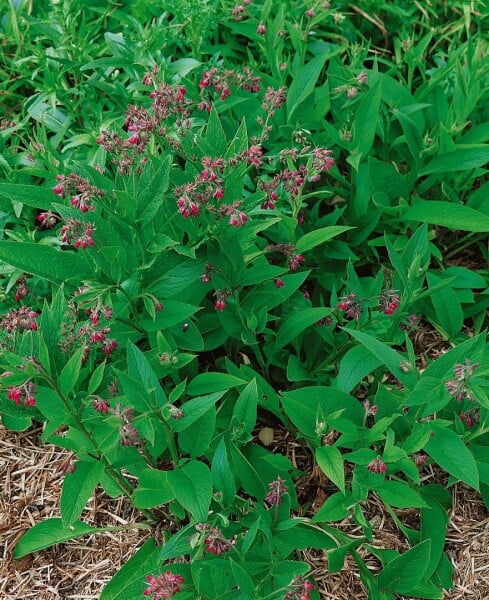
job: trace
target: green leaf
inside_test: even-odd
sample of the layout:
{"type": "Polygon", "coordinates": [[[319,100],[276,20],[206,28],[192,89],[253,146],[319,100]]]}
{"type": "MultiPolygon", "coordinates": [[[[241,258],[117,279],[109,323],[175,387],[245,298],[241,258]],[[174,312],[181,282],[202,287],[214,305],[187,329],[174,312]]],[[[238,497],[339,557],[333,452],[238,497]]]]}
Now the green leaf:
{"type": "Polygon", "coordinates": [[[318,321],[331,313],[331,309],[324,307],[317,307],[315,308],[309,308],[293,314],[285,320],[277,333],[276,344],[276,348],[281,348],[288,344],[307,328],[314,324],[318,321]]]}
{"type": "Polygon", "coordinates": [[[367,347],[359,345],[354,347],[347,351],[340,361],[339,372],[336,381],[336,387],[341,390],[348,393],[352,390],[368,375],[381,365],[382,361],[370,351],[367,347]]]}
{"type": "Polygon", "coordinates": [[[341,453],[337,447],[333,446],[323,446],[316,449],[316,461],[323,472],[344,494],[345,492],[345,484],[344,461],[341,453]]]}
{"type": "Polygon", "coordinates": [[[454,151],[437,155],[423,168],[419,171],[419,177],[436,173],[448,173],[482,167],[489,162],[489,145],[482,145],[477,148],[459,148],[454,151]]]}
{"type": "Polygon", "coordinates": [[[387,564],[378,576],[378,584],[380,589],[387,591],[392,591],[401,594],[410,594],[413,589],[422,581],[425,572],[429,563],[431,546],[429,540],[425,540],[387,564]]]}
{"type": "Polygon", "coordinates": [[[237,490],[234,476],[228,457],[225,443],[222,438],[212,458],[211,471],[212,483],[215,490],[222,494],[222,500],[225,506],[232,504],[237,490]]]}
{"type": "Polygon", "coordinates": [[[103,463],[97,460],[78,460],[74,473],[67,473],[64,480],[63,484],[60,504],[63,526],[67,527],[74,523],[81,514],[99,481],[104,470],[103,463]]]}
{"type": "Polygon", "coordinates": [[[105,371],[106,362],[104,361],[98,366],[92,374],[89,381],[87,389],[87,394],[89,395],[93,394],[99,387],[102,383],[105,371]]]}
{"type": "Polygon", "coordinates": [[[247,381],[226,373],[209,372],[197,375],[189,384],[187,388],[186,393],[191,396],[195,396],[196,394],[209,393],[227,390],[231,388],[247,384],[247,381]]]}
{"type": "Polygon", "coordinates": [[[168,472],[168,483],[176,499],[192,516],[196,521],[206,522],[210,505],[212,493],[211,473],[209,469],[204,463],[196,461],[190,461],[183,466],[168,472]]]}
{"type": "Polygon", "coordinates": [[[328,56],[326,53],[321,53],[299,69],[294,78],[288,90],[286,103],[288,116],[288,122],[290,123],[293,115],[299,106],[314,90],[317,81],[328,56]]]}
{"type": "Polygon", "coordinates": [[[51,204],[56,198],[51,188],[45,188],[34,185],[30,185],[6,183],[0,183],[0,196],[8,199],[14,202],[19,202],[28,206],[42,210],[48,210],[51,208],[51,204]]]}
{"type": "Polygon", "coordinates": [[[296,242],[296,249],[300,252],[305,252],[349,230],[354,229],[353,227],[345,226],[330,226],[308,232],[296,242]]]}
{"type": "Polygon", "coordinates": [[[489,216],[465,205],[453,202],[432,200],[418,200],[399,218],[403,221],[413,221],[424,222],[457,230],[486,233],[489,229],[489,216]]]}
{"type": "Polygon", "coordinates": [[[227,149],[227,139],[218,114],[214,104],[210,113],[210,114],[206,129],[206,133],[205,140],[212,149],[214,156],[224,156],[227,149]]]}
{"type": "Polygon", "coordinates": [[[344,327],[343,329],[367,348],[382,362],[401,383],[409,389],[413,388],[416,382],[416,376],[412,373],[405,373],[400,369],[400,365],[404,357],[388,346],[374,337],[363,332],[344,327]]]}
{"type": "Polygon", "coordinates": [[[56,284],[61,284],[67,281],[74,280],[78,282],[93,278],[93,268],[81,252],[77,253],[70,251],[61,251],[49,246],[37,243],[23,242],[0,241],[0,260],[15,267],[24,272],[38,276],[56,284]]]}
{"type": "Polygon", "coordinates": [[[421,540],[431,540],[431,549],[430,560],[424,575],[425,579],[430,578],[436,570],[443,554],[446,537],[446,527],[448,520],[447,512],[439,503],[428,497],[423,496],[430,507],[421,509],[421,540]]]}
{"type": "Polygon", "coordinates": [[[44,549],[61,542],[85,535],[105,531],[105,528],[96,528],[79,521],[73,523],[69,526],[65,527],[61,518],[50,518],[39,523],[25,533],[15,546],[14,554],[14,558],[18,559],[30,553],[44,549]]]}
{"type": "Polygon", "coordinates": [[[374,85],[368,90],[360,101],[356,109],[353,127],[354,131],[353,144],[355,148],[355,154],[365,156],[369,151],[372,146],[374,139],[380,112],[381,90],[381,81],[379,78],[374,85]]]}
{"type": "Polygon", "coordinates": [[[146,331],[151,332],[167,329],[183,322],[201,309],[200,307],[172,300],[165,300],[163,304],[163,309],[157,313],[155,319],[146,319],[142,320],[141,325],[146,331]]]}
{"type": "Polygon", "coordinates": [[[218,400],[225,394],[224,390],[206,395],[197,397],[185,402],[181,405],[184,415],[182,418],[177,420],[172,423],[172,430],[175,432],[181,432],[185,430],[195,423],[199,419],[213,408],[218,400]]]}
{"type": "Polygon", "coordinates": [[[241,392],[235,404],[231,424],[231,428],[233,432],[233,436],[237,436],[241,439],[247,438],[252,431],[256,424],[258,399],[258,391],[256,379],[252,379],[248,384],[241,392]]]}
{"type": "Polygon", "coordinates": [[[60,374],[58,383],[60,391],[66,396],[74,389],[78,380],[82,364],[82,359],[84,352],[84,348],[79,348],[65,365],[60,374]]]}
{"type": "Polygon", "coordinates": [[[212,404],[208,411],[192,424],[194,425],[187,428],[178,435],[178,443],[182,451],[188,454],[192,458],[196,458],[205,454],[208,450],[211,442],[214,436],[216,421],[216,410],[212,404]]]}
{"type": "Polygon", "coordinates": [[[429,506],[426,503],[416,491],[408,485],[399,481],[385,480],[376,490],[384,503],[397,508],[425,508],[429,506]]]}
{"type": "Polygon", "coordinates": [[[476,462],[472,454],[458,435],[451,429],[444,427],[433,421],[430,425],[433,434],[425,446],[425,450],[430,457],[440,466],[451,475],[460,480],[466,483],[474,489],[479,489],[479,475],[476,462]]]}
{"type": "Polygon", "coordinates": [[[316,514],[312,519],[312,523],[326,522],[333,522],[342,520],[349,512],[350,508],[354,503],[349,495],[345,495],[341,492],[336,492],[328,497],[324,504],[319,509],[316,514]]]}
{"type": "Polygon", "coordinates": [[[134,492],[133,497],[135,507],[141,509],[152,508],[156,506],[160,506],[168,503],[175,499],[175,495],[170,486],[168,480],[168,471],[153,469],[146,469],[140,472],[139,477],[138,486],[134,492]]]}
{"type": "Polygon", "coordinates": [[[161,550],[153,538],[146,541],[115,575],[104,588],[100,596],[100,600],[126,600],[129,598],[136,598],[141,596],[144,590],[145,584],[145,576],[157,573],[161,566],[160,554],[161,550]]]}
{"type": "Polygon", "coordinates": [[[139,199],[138,214],[138,220],[143,224],[149,223],[156,215],[166,200],[165,193],[168,188],[171,162],[171,156],[166,156],[158,166],[147,186],[142,191],[139,199]]]}

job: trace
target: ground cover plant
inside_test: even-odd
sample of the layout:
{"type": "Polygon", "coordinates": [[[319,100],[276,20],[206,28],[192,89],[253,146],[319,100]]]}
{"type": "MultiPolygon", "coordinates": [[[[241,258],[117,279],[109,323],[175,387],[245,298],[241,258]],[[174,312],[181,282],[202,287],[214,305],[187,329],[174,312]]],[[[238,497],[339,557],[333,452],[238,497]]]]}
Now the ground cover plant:
{"type": "Polygon", "coordinates": [[[10,2],[1,19],[4,71],[0,194],[2,279],[0,412],[4,426],[21,432],[35,421],[43,423],[43,440],[71,451],[60,503],[61,517],[37,523],[16,545],[17,558],[77,536],[104,532],[83,522],[83,510],[97,485],[110,497],[126,496],[142,514],[138,526],[156,533],[101,592],[101,600],[139,598],[319,598],[319,593],[300,551],[312,548],[327,553],[329,571],[342,570],[347,554],[353,557],[370,599],[439,598],[451,587],[452,565],[443,551],[451,485],[458,480],[477,490],[489,504],[488,399],[489,348],[487,344],[488,272],[489,43],[482,27],[486,4],[432,2],[426,9],[410,2],[263,3],[253,2],[136,2],[133,7],[99,4],[10,2]],[[373,495],[381,500],[410,549],[403,553],[377,546],[364,506],[373,495]],[[273,442],[276,428],[295,436],[309,458],[308,472],[297,468],[273,442]],[[418,330],[434,329],[448,351],[428,361],[415,343],[418,330]],[[319,507],[312,491],[299,493],[296,482],[316,472],[323,478],[325,500],[319,507]],[[425,484],[422,470],[432,464],[445,473],[447,481],[425,484]],[[346,535],[338,525],[348,517],[361,528],[362,537],[346,535]],[[402,509],[418,509],[417,523],[403,522],[402,509]],[[381,565],[377,574],[366,568],[365,551],[381,565]]]}

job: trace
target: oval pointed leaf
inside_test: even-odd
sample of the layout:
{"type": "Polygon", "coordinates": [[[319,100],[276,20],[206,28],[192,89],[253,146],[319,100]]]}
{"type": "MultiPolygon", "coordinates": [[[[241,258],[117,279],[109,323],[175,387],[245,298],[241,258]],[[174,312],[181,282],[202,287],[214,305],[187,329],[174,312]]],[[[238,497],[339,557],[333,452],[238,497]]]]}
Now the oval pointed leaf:
{"type": "Polygon", "coordinates": [[[90,461],[78,461],[74,472],[66,475],[63,485],[60,505],[63,524],[66,527],[72,524],[80,515],[85,507],[88,500],[99,482],[103,472],[103,462],[92,460],[90,461]]]}
{"type": "Polygon", "coordinates": [[[451,475],[464,482],[475,489],[479,489],[479,474],[475,458],[458,435],[452,430],[433,423],[431,427],[433,434],[424,449],[433,460],[451,475]]]}
{"type": "Polygon", "coordinates": [[[20,558],[30,553],[44,549],[61,542],[85,535],[105,531],[105,528],[96,528],[79,521],[76,522],[67,527],[63,526],[62,518],[52,518],[41,522],[26,532],[16,545],[14,552],[14,558],[20,558]]]}
{"type": "Polygon", "coordinates": [[[340,451],[335,446],[322,446],[316,450],[316,460],[323,473],[345,494],[345,484],[344,461],[340,451]]]}
{"type": "Polygon", "coordinates": [[[331,313],[331,309],[324,307],[318,307],[314,308],[310,308],[293,314],[284,322],[277,333],[276,344],[277,348],[282,348],[294,339],[307,328],[314,324],[331,313]]]}
{"type": "Polygon", "coordinates": [[[388,563],[380,573],[378,577],[379,589],[396,592],[400,594],[410,594],[412,591],[422,579],[429,563],[431,545],[429,539],[424,541],[388,563]]]}
{"type": "Polygon", "coordinates": [[[196,520],[205,522],[207,519],[212,493],[211,473],[208,467],[203,463],[196,461],[190,461],[182,467],[168,472],[168,483],[176,499],[196,520]]]}
{"type": "Polygon", "coordinates": [[[349,230],[353,229],[353,227],[345,226],[329,226],[309,232],[300,238],[296,243],[296,247],[299,252],[304,252],[309,250],[349,230]]]}

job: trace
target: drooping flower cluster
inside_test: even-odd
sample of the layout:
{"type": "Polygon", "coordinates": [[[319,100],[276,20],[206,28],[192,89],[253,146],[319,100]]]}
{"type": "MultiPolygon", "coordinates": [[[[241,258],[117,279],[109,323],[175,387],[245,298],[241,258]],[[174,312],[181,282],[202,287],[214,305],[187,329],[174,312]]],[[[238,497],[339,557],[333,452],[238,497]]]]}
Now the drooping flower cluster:
{"type": "Polygon", "coordinates": [[[265,502],[269,507],[276,506],[282,504],[282,497],[289,492],[284,480],[278,475],[277,479],[269,483],[269,490],[265,497],[265,502]]]}
{"type": "Polygon", "coordinates": [[[230,550],[232,543],[226,539],[218,527],[212,527],[208,524],[204,523],[200,523],[196,525],[196,530],[202,534],[198,538],[203,537],[203,543],[205,548],[205,552],[218,556],[230,550]]]}
{"type": "Polygon", "coordinates": [[[26,278],[24,277],[19,277],[17,280],[16,285],[15,300],[16,302],[20,302],[20,300],[24,298],[30,293],[30,289],[27,285],[26,278]]]}
{"type": "Polygon", "coordinates": [[[60,233],[61,241],[66,244],[73,244],[74,248],[76,249],[80,248],[85,249],[94,245],[93,235],[95,230],[95,226],[92,223],[82,222],[76,219],[69,218],[61,228],[60,233]]]}
{"type": "Polygon", "coordinates": [[[362,304],[360,299],[353,293],[348,294],[348,295],[341,298],[339,304],[338,302],[337,308],[345,313],[345,315],[348,319],[352,319],[358,321],[362,312],[362,304]]]}
{"type": "Polygon", "coordinates": [[[105,191],[93,185],[86,179],[73,172],[68,176],[58,175],[56,177],[58,184],[52,189],[55,194],[63,198],[70,197],[70,204],[84,213],[95,209],[93,203],[94,199],[100,199],[105,195],[105,191]]]}
{"type": "Polygon", "coordinates": [[[380,457],[378,457],[373,460],[367,465],[367,469],[372,472],[378,474],[382,474],[386,472],[387,468],[386,464],[384,463],[380,457]]]}
{"type": "Polygon", "coordinates": [[[478,408],[474,408],[469,410],[461,412],[459,417],[462,422],[469,428],[476,424],[480,421],[480,413],[478,408]]]}
{"type": "Polygon", "coordinates": [[[0,329],[5,331],[8,335],[26,330],[37,331],[38,327],[36,320],[39,314],[31,309],[33,308],[26,306],[13,309],[4,315],[0,321],[0,329]]]}
{"type": "Polygon", "coordinates": [[[466,359],[464,364],[456,364],[453,370],[455,378],[445,382],[445,386],[450,396],[454,397],[457,402],[461,402],[466,399],[469,400],[473,400],[472,394],[468,388],[467,384],[478,366],[478,363],[471,363],[469,359],[466,359]]]}
{"type": "Polygon", "coordinates": [[[398,308],[400,303],[400,297],[395,290],[391,289],[387,289],[382,291],[379,300],[379,309],[386,315],[390,316],[394,314],[398,308]]]}
{"type": "Polygon", "coordinates": [[[296,271],[299,267],[305,260],[302,254],[298,253],[294,245],[289,243],[278,243],[276,244],[268,244],[265,249],[270,252],[275,251],[281,252],[285,256],[287,257],[289,270],[296,271]]]}
{"type": "Polygon", "coordinates": [[[88,316],[88,320],[83,322],[77,322],[75,306],[71,306],[71,312],[67,315],[67,319],[62,323],[61,330],[61,347],[63,351],[67,353],[82,347],[84,350],[82,358],[82,363],[86,363],[91,352],[91,350],[98,347],[103,351],[106,356],[110,356],[116,349],[118,345],[117,341],[107,336],[111,330],[109,326],[100,324],[100,317],[102,314],[106,322],[112,318],[112,309],[108,306],[97,306],[84,309],[88,316]]]}
{"type": "Polygon", "coordinates": [[[168,571],[157,576],[150,575],[145,578],[148,584],[148,588],[143,593],[144,596],[151,596],[153,600],[168,600],[181,590],[180,585],[184,582],[184,578],[179,575],[175,574],[168,570],[168,571]]]}
{"type": "Polygon", "coordinates": [[[25,407],[34,406],[36,405],[36,400],[34,395],[37,391],[35,385],[29,380],[18,386],[9,386],[8,391],[7,398],[13,400],[16,405],[19,406],[23,404],[25,407]]]}
{"type": "Polygon", "coordinates": [[[315,589],[314,585],[310,583],[310,582],[299,577],[295,577],[292,581],[289,586],[289,591],[284,595],[284,600],[310,600],[310,592],[315,589]]]}

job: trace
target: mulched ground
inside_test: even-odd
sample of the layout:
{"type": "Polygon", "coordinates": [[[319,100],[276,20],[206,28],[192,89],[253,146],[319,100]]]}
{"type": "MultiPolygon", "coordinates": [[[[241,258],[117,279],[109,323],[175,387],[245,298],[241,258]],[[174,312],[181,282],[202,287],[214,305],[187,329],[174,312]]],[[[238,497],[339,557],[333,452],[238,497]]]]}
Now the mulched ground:
{"type": "MultiPolygon", "coordinates": [[[[150,536],[149,532],[134,528],[123,532],[99,534],[64,543],[18,560],[11,558],[15,543],[27,529],[45,518],[59,516],[59,502],[63,476],[60,467],[70,456],[66,451],[40,443],[39,436],[41,431],[39,427],[20,433],[9,431],[0,425],[0,599],[5,600],[22,600],[32,598],[38,600],[86,600],[98,598],[104,586],[118,570],[150,536]]],[[[446,549],[455,569],[455,588],[445,594],[445,600],[488,600],[489,593],[489,513],[475,491],[459,484],[451,488],[453,500],[446,549]]],[[[319,551],[305,552],[305,559],[311,564],[321,598],[339,600],[361,600],[367,598],[367,593],[360,580],[357,567],[349,557],[340,573],[328,574],[325,554],[319,551]]],[[[84,521],[93,525],[129,525],[137,522],[138,514],[126,500],[113,500],[98,492],[91,500],[83,516],[84,521]]],[[[368,515],[376,521],[374,544],[404,551],[408,546],[381,504],[372,499],[367,508],[368,515]]],[[[287,444],[287,453],[292,460],[301,462],[301,448],[291,439],[287,444]]],[[[362,534],[351,521],[346,520],[340,525],[348,535],[362,534]]],[[[375,571],[380,567],[374,557],[365,555],[369,568],[375,571]]],[[[316,485],[320,496],[321,482],[313,482],[308,485],[316,485]]],[[[427,477],[438,477],[435,472],[427,473],[427,477]]],[[[403,518],[408,520],[411,516],[404,511],[403,518]]]]}

